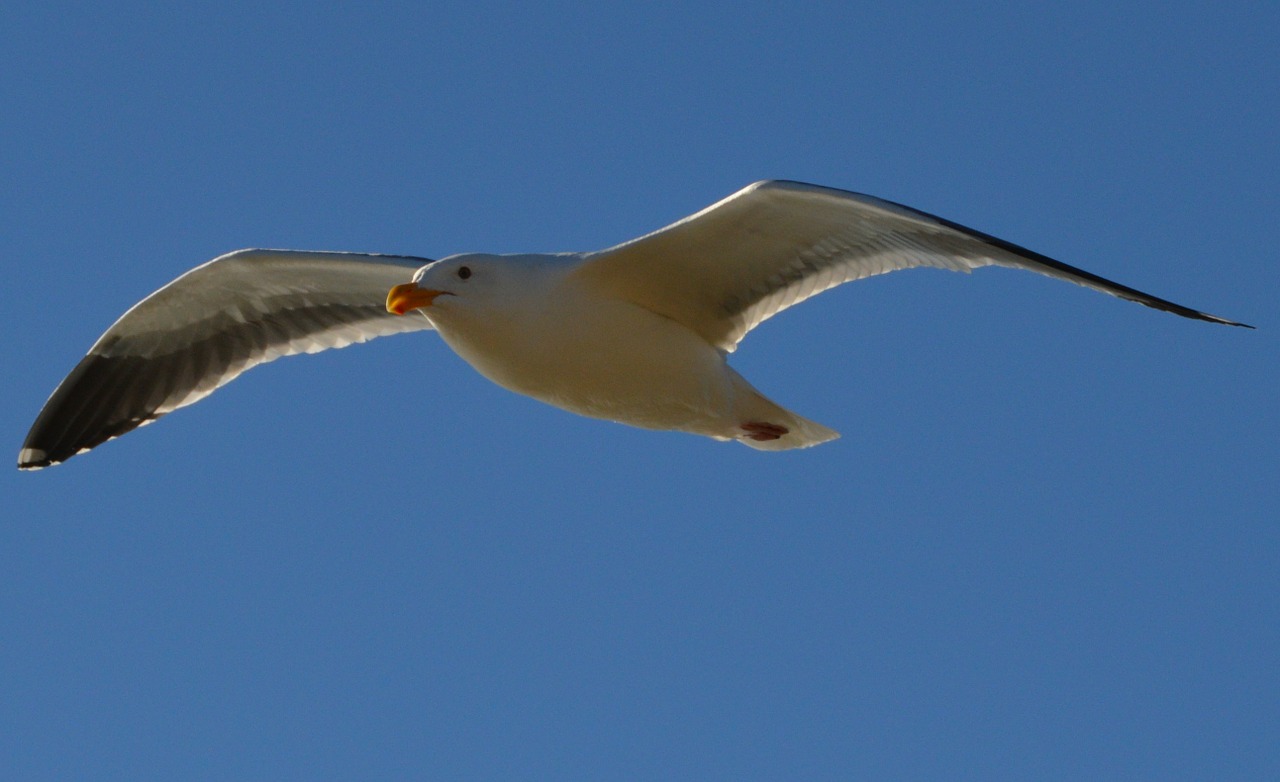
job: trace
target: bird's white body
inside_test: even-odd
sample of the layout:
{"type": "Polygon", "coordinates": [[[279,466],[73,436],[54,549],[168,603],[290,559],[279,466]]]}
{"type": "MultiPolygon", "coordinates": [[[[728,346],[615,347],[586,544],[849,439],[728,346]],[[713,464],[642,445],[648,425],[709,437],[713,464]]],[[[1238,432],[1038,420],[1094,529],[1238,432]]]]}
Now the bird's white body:
{"type": "MultiPolygon", "coordinates": [[[[588,281],[573,273],[583,259],[577,255],[460,255],[440,261],[439,276],[448,278],[447,269],[465,265],[474,272],[470,282],[479,283],[495,267],[502,270],[503,291],[488,291],[483,305],[470,307],[463,296],[439,297],[423,312],[449,346],[481,374],[500,386],[575,413],[649,429],[685,431],[721,439],[738,439],[762,449],[816,444],[838,436],[835,432],[790,413],[764,397],[727,364],[725,354],[682,324],[624,300],[602,295],[588,281]],[[773,424],[795,434],[786,441],[753,438],[741,425],[755,422],[773,424]]],[[[419,276],[418,285],[432,284],[431,276],[419,276]]]]}
{"type": "Polygon", "coordinates": [[[451,348],[486,377],[505,388],[579,414],[651,429],[679,430],[775,451],[810,446],[838,436],[834,431],[795,415],[765,398],[725,362],[747,332],[778,312],[842,283],[900,269],[922,266],[966,272],[989,265],[1030,270],[1191,318],[1232,325],[1243,325],[1160,299],[950,221],[878,198],[794,182],[758,182],[665,228],[599,252],[512,256],[460,255],[439,260],[344,253],[255,250],[236,251],[189,271],[131,308],[104,334],[49,398],[19,453],[19,467],[34,470],[66,459],[204,397],[251,367],[287,355],[339,347],[394,333],[436,328],[451,348]],[[400,317],[413,309],[423,317],[400,317]]]}

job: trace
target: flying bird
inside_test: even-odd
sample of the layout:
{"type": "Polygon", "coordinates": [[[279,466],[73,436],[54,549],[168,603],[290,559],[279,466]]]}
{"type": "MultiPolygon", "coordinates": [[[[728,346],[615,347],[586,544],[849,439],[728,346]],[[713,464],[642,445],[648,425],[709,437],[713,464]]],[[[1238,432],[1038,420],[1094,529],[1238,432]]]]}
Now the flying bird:
{"type": "Polygon", "coordinates": [[[288,355],[317,352],[402,332],[435,329],[453,350],[489,380],[511,390],[579,414],[651,429],[684,431],[771,451],[809,447],[839,435],[770,401],[725,362],[748,331],[779,312],[841,283],[921,265],[964,272],[990,265],[1030,270],[1192,319],[1235,326],[1241,324],[1158,298],[937,216],[876,197],[796,182],[763,180],[661,230],[604,250],[581,253],[512,255],[460,254],[437,260],[401,256],[252,249],[229,253],[187,272],[132,307],[106,331],[48,399],[21,448],[17,466],[29,470],[56,464],[201,399],[251,367],[288,355]]]}

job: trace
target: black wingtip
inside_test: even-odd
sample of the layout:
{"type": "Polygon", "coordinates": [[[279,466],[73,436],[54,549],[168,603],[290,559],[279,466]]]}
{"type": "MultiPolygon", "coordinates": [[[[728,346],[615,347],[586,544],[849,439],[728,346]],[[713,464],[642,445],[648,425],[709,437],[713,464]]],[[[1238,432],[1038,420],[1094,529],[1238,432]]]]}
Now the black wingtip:
{"type": "Polygon", "coordinates": [[[35,420],[22,446],[18,460],[18,469],[37,469],[57,464],[97,446],[146,422],[149,416],[145,409],[138,406],[149,401],[148,395],[135,393],[140,376],[136,366],[143,360],[131,357],[109,358],[91,353],[84,357],[56,389],[35,420]]]}
{"type": "Polygon", "coordinates": [[[37,470],[55,463],[53,460],[49,459],[46,453],[38,449],[28,448],[23,448],[19,454],[17,466],[19,470],[30,471],[37,470]]]}
{"type": "Polygon", "coordinates": [[[1196,310],[1147,295],[1142,298],[1124,296],[1130,300],[1157,309],[1189,318],[1217,324],[1256,330],[1255,326],[1249,324],[1233,321],[1214,315],[1196,310]]]}

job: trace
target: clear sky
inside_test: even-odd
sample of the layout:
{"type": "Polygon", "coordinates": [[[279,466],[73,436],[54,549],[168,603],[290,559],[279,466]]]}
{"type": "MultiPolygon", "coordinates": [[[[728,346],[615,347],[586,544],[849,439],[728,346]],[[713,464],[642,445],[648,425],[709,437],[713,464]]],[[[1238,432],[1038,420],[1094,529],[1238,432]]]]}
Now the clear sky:
{"type": "Polygon", "coordinates": [[[203,402],[52,470],[0,474],[0,757],[11,779],[1263,779],[1280,777],[1280,320],[1276,320],[1280,13],[1275,3],[860,4],[472,3],[285,4],[7,4],[0,23],[0,250],[5,260],[2,426],[12,460],[47,394],[125,308],[183,271],[227,250],[254,246],[418,254],[598,249],[661,226],[760,178],[799,179],[903,201],[1174,301],[1260,326],[1253,332],[1185,320],[1030,273],[908,271],[842,287],[781,315],[752,333],[732,362],[766,394],[845,435],[828,446],[781,454],[578,418],[489,385],[428,332],[258,368],[203,402]]]}

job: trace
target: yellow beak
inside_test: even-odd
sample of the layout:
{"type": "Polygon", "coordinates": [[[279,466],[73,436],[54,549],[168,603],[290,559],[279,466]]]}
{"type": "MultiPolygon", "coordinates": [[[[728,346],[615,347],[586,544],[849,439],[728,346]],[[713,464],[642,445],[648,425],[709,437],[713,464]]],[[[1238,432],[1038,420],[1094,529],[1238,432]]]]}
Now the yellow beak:
{"type": "Polygon", "coordinates": [[[393,314],[402,315],[410,311],[431,305],[434,299],[441,295],[451,295],[444,291],[421,288],[415,283],[408,283],[394,286],[388,294],[386,302],[386,309],[393,314]]]}

